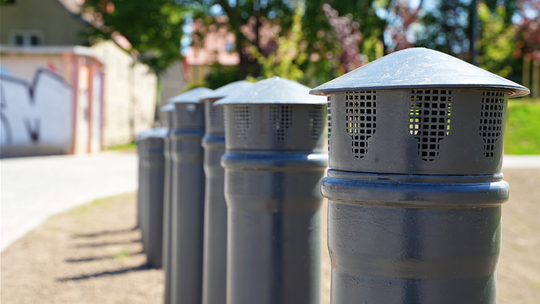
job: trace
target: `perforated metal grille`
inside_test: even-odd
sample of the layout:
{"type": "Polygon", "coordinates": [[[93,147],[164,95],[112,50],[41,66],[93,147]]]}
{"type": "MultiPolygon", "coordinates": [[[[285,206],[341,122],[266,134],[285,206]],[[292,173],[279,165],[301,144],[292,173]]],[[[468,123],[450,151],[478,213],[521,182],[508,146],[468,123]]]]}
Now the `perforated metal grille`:
{"type": "Polygon", "coordinates": [[[483,155],[488,158],[494,157],[495,145],[501,135],[503,119],[505,98],[505,93],[501,92],[483,92],[480,119],[480,128],[479,126],[480,135],[484,142],[483,151],[483,155]]]}
{"type": "Polygon", "coordinates": [[[346,127],[347,133],[352,137],[352,153],[357,158],[363,158],[368,151],[368,140],[376,131],[376,91],[359,91],[355,92],[346,92],[345,98],[346,100],[346,127]]]}
{"type": "Polygon", "coordinates": [[[328,151],[330,151],[330,140],[332,128],[331,111],[331,96],[328,96],[327,99],[327,118],[328,136],[328,151]]]}
{"type": "Polygon", "coordinates": [[[217,107],[212,104],[214,103],[210,103],[208,106],[208,111],[210,123],[210,125],[215,126],[217,123],[217,111],[218,111],[217,107]]]}
{"type": "Polygon", "coordinates": [[[410,134],[415,136],[418,141],[418,155],[425,161],[433,161],[439,154],[440,147],[439,143],[447,136],[450,134],[452,90],[445,90],[431,89],[429,90],[412,90],[411,95],[410,114],[409,121],[410,123],[409,128],[410,134]]]}
{"type": "Polygon", "coordinates": [[[229,127],[227,121],[228,123],[228,117],[227,119],[229,111],[227,108],[229,107],[224,107],[223,111],[224,111],[223,117],[223,121],[225,133],[227,133],[229,127]]]}
{"type": "Polygon", "coordinates": [[[318,140],[320,136],[322,128],[323,119],[322,115],[324,114],[322,113],[323,107],[321,106],[310,106],[308,111],[309,111],[310,136],[312,140],[318,140]]]}
{"type": "Polygon", "coordinates": [[[245,106],[239,105],[234,107],[234,124],[239,138],[247,138],[249,130],[251,126],[251,110],[250,106],[245,106]]]}
{"type": "Polygon", "coordinates": [[[277,106],[272,106],[271,111],[271,119],[272,125],[275,131],[275,136],[278,141],[283,141],[287,138],[287,134],[292,125],[292,106],[286,105],[281,105],[277,106]]]}

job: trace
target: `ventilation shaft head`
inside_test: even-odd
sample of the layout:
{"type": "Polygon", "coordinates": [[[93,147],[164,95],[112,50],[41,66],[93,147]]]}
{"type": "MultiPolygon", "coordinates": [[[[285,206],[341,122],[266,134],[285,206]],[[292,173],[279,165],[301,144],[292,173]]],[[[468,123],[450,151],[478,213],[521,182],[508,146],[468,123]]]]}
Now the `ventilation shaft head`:
{"type": "Polygon", "coordinates": [[[226,141],[227,149],[268,150],[300,150],[323,149],[324,143],[324,132],[325,102],[324,98],[308,95],[309,88],[295,82],[277,77],[263,80],[238,93],[222,99],[214,104],[224,106],[226,141]]]}
{"type": "Polygon", "coordinates": [[[310,94],[327,96],[328,108],[329,163],[331,169],[346,171],[370,173],[447,175],[491,175],[501,173],[507,98],[523,96],[529,93],[527,88],[488,72],[441,52],[420,48],[413,48],[391,54],[311,90],[310,94]]]}

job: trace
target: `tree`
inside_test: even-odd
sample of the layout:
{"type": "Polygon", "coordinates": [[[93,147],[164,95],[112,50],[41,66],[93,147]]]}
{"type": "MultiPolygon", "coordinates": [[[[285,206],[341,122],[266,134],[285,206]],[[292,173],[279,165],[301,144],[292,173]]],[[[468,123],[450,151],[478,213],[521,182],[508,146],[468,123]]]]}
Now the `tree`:
{"type": "Polygon", "coordinates": [[[468,4],[463,1],[457,0],[449,0],[447,1],[439,1],[432,3],[433,7],[424,10],[420,15],[420,23],[423,27],[418,33],[416,46],[421,46],[441,51],[445,53],[452,54],[463,59],[470,59],[471,41],[468,34],[470,31],[470,8],[468,4]]]}
{"type": "Polygon", "coordinates": [[[516,31],[513,26],[507,26],[505,19],[507,13],[505,7],[500,5],[492,12],[484,2],[478,3],[478,17],[482,24],[482,29],[479,44],[479,63],[480,67],[506,78],[512,72],[512,68],[509,64],[508,60],[512,55],[514,47],[514,39],[516,31]]]}
{"type": "Polygon", "coordinates": [[[516,14],[518,21],[516,22],[516,26],[518,42],[516,44],[517,47],[515,51],[514,56],[518,57],[527,56],[532,60],[540,60],[540,0],[518,0],[516,14]]]}
{"type": "Polygon", "coordinates": [[[300,67],[305,62],[307,58],[305,51],[305,46],[301,42],[303,34],[302,31],[302,22],[301,20],[305,13],[305,4],[299,0],[296,5],[295,12],[292,19],[292,24],[290,32],[285,37],[279,37],[276,51],[265,56],[260,53],[258,48],[254,46],[250,47],[249,52],[256,58],[262,67],[262,74],[265,78],[269,78],[273,76],[277,76],[297,81],[303,78],[304,74],[300,67]]]}
{"type": "Polygon", "coordinates": [[[416,42],[416,34],[413,30],[413,26],[420,22],[419,15],[422,8],[423,0],[420,0],[416,8],[411,7],[410,1],[404,0],[396,0],[395,5],[389,6],[387,20],[388,24],[385,29],[385,32],[388,33],[390,43],[386,46],[388,51],[396,51],[406,49],[414,46],[416,42]]]}
{"type": "Polygon", "coordinates": [[[126,51],[138,55],[140,60],[150,66],[158,75],[169,66],[181,58],[180,49],[180,43],[183,33],[182,28],[186,15],[192,8],[184,7],[176,4],[174,0],[116,0],[112,1],[106,0],[86,0],[81,11],[85,14],[92,14],[96,22],[88,34],[92,43],[101,39],[111,39],[113,35],[120,33],[131,43],[132,48],[126,51]]]}
{"type": "Polygon", "coordinates": [[[363,39],[363,37],[360,31],[360,23],[354,20],[351,14],[348,14],[340,17],[338,11],[332,8],[330,4],[323,4],[323,10],[328,21],[333,30],[337,40],[340,42],[341,46],[340,54],[336,54],[336,60],[339,61],[340,72],[341,74],[349,72],[367,63],[369,58],[361,53],[360,49],[363,39]]]}

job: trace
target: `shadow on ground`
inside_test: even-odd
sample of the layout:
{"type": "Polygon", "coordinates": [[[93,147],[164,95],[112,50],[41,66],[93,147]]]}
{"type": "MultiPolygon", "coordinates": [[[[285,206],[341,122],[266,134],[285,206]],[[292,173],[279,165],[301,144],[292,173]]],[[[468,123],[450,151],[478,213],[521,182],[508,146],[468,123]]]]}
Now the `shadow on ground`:
{"type": "Polygon", "coordinates": [[[140,238],[135,240],[129,240],[113,242],[109,242],[91,243],[76,244],[72,247],[79,248],[90,248],[101,247],[119,245],[125,245],[129,244],[140,243],[141,242],[140,238]]]}
{"type": "Polygon", "coordinates": [[[79,276],[64,278],[60,278],[56,280],[60,282],[71,281],[76,281],[89,279],[96,278],[103,276],[108,276],[125,274],[126,273],[136,271],[142,271],[151,269],[147,264],[143,264],[143,265],[132,267],[123,268],[115,270],[109,271],[105,271],[97,273],[89,274],[79,276]]]}
{"type": "Polygon", "coordinates": [[[134,229],[136,216],[134,193],[112,198],[95,206],[91,204],[50,218],[40,227],[16,242],[2,253],[1,275],[3,303],[89,303],[161,303],[163,292],[163,271],[149,268],[142,250],[141,237],[139,229],[134,229]]]}
{"type": "Polygon", "coordinates": [[[133,228],[127,229],[111,230],[99,231],[99,232],[84,234],[75,234],[71,237],[73,238],[93,238],[103,236],[115,235],[120,234],[130,233],[137,230],[139,228],[135,227],[133,228]]]}
{"type": "MultiPolygon", "coordinates": [[[[78,263],[95,261],[118,258],[117,257],[117,255],[107,255],[103,256],[99,256],[82,258],[71,258],[65,259],[65,262],[70,263],[78,263]]],[[[141,251],[137,251],[139,252],[133,252],[127,253],[127,255],[131,256],[143,254],[145,252],[141,251]]]]}

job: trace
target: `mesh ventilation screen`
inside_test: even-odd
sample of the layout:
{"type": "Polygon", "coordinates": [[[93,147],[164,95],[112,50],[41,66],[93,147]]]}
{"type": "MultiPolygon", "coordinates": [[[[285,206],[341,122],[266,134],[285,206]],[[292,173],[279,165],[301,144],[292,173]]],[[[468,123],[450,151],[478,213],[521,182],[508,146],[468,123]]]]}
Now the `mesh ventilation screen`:
{"type": "Polygon", "coordinates": [[[431,90],[427,90],[412,90],[411,95],[410,114],[409,121],[410,123],[409,128],[410,134],[415,136],[418,141],[418,155],[425,161],[433,161],[439,154],[440,147],[439,143],[450,134],[451,108],[452,90],[439,90],[435,89],[431,90]]]}
{"type": "Polygon", "coordinates": [[[479,126],[480,135],[484,142],[483,151],[483,155],[488,158],[494,157],[495,145],[501,135],[503,119],[505,98],[505,93],[501,92],[483,92],[483,93],[480,117],[480,128],[479,126]]]}
{"type": "Polygon", "coordinates": [[[210,125],[215,126],[217,122],[217,112],[218,110],[216,106],[212,103],[209,104],[209,110],[208,108],[209,113],[210,125]]]}
{"type": "Polygon", "coordinates": [[[239,138],[245,138],[248,136],[248,132],[251,126],[251,110],[250,106],[246,106],[238,105],[234,107],[234,122],[237,133],[239,138]]]}
{"type": "Polygon", "coordinates": [[[271,122],[275,132],[276,139],[279,141],[283,141],[287,138],[287,134],[292,125],[292,106],[288,105],[280,105],[278,106],[272,106],[271,111],[271,122]]]}
{"type": "Polygon", "coordinates": [[[323,119],[322,115],[323,107],[321,106],[310,106],[309,108],[309,112],[310,138],[313,140],[318,140],[321,134],[322,129],[323,119]]]}
{"type": "Polygon", "coordinates": [[[331,96],[328,96],[327,99],[327,117],[328,135],[328,151],[330,151],[330,141],[332,128],[331,111],[331,96]]]}
{"type": "Polygon", "coordinates": [[[363,158],[368,151],[368,140],[376,131],[376,91],[359,91],[355,92],[346,92],[345,98],[346,100],[346,127],[347,133],[352,137],[352,153],[357,158],[363,158]]]}
{"type": "Polygon", "coordinates": [[[229,132],[228,131],[228,122],[227,124],[228,118],[227,118],[228,116],[228,111],[230,111],[226,109],[229,107],[224,107],[224,108],[223,112],[224,110],[223,120],[225,133],[229,132]]]}
{"type": "Polygon", "coordinates": [[[197,116],[199,107],[198,108],[196,104],[186,104],[185,107],[185,114],[184,114],[187,121],[191,122],[195,122],[197,120],[198,114],[197,116]]]}

